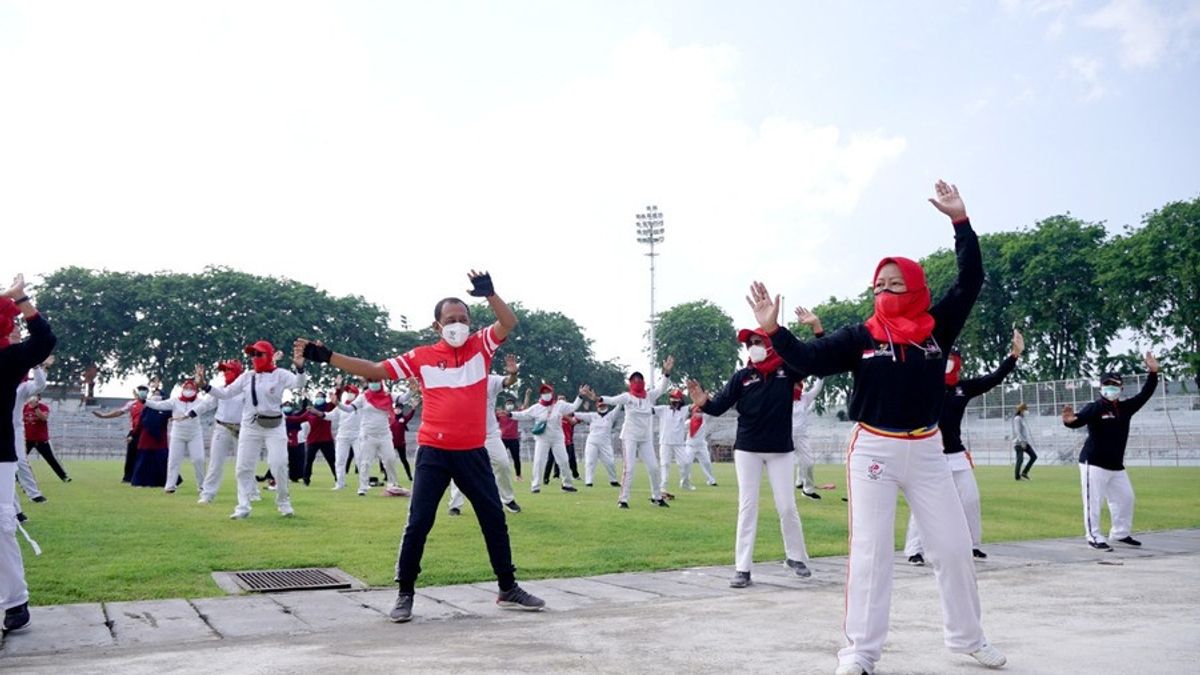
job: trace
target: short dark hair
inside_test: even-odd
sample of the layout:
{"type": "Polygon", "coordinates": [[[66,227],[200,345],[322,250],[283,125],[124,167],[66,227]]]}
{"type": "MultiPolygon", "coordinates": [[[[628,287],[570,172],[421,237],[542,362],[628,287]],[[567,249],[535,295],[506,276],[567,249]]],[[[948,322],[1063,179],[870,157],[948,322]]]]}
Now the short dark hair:
{"type": "Polygon", "coordinates": [[[468,319],[470,316],[470,312],[469,307],[462,299],[455,297],[446,297],[439,301],[435,306],[435,321],[440,321],[443,308],[446,304],[462,304],[467,311],[468,319]]]}

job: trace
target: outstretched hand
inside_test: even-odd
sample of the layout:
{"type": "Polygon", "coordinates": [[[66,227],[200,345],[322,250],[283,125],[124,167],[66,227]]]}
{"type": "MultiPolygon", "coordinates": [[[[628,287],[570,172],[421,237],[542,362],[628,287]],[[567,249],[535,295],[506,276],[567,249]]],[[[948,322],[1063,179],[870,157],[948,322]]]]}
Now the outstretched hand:
{"type": "Polygon", "coordinates": [[[750,294],[746,298],[748,304],[751,308],[760,327],[769,334],[774,333],[778,328],[778,320],[781,309],[781,298],[777,294],[773,299],[763,283],[756,281],[750,286],[750,294]]]}
{"type": "Polygon", "coordinates": [[[823,332],[823,328],[819,318],[813,311],[801,306],[799,306],[794,309],[797,321],[801,324],[806,325],[815,333],[819,334],[823,332]]]}
{"type": "Polygon", "coordinates": [[[696,379],[689,379],[687,382],[687,388],[689,396],[692,401],[693,405],[699,407],[705,405],[709,399],[708,395],[696,379]]]}
{"type": "Polygon", "coordinates": [[[482,297],[486,298],[495,295],[493,283],[489,273],[486,271],[480,272],[473,270],[468,273],[468,277],[472,284],[472,288],[467,291],[469,295],[476,297],[482,297]]]}
{"type": "Polygon", "coordinates": [[[506,374],[513,375],[517,374],[519,371],[519,366],[515,354],[510,353],[505,356],[505,370],[506,374]]]}
{"type": "Polygon", "coordinates": [[[319,340],[310,340],[306,338],[297,338],[293,345],[294,354],[298,348],[304,359],[320,363],[329,363],[333,354],[332,350],[325,346],[323,342],[319,340]]]}
{"type": "Polygon", "coordinates": [[[1014,358],[1019,358],[1023,352],[1025,347],[1024,337],[1018,329],[1014,328],[1013,331],[1011,354],[1014,358]]]}
{"type": "Polygon", "coordinates": [[[1062,415],[1062,420],[1065,424],[1069,424],[1075,422],[1077,418],[1074,412],[1072,405],[1068,404],[1063,406],[1062,415]]]}
{"type": "Polygon", "coordinates": [[[25,291],[26,283],[23,274],[17,274],[14,278],[11,286],[2,294],[6,297],[15,300],[26,295],[25,291]]]}
{"type": "Polygon", "coordinates": [[[936,208],[957,223],[967,219],[967,214],[965,205],[959,194],[957,187],[939,179],[935,185],[935,197],[928,200],[936,208]]]}
{"type": "Polygon", "coordinates": [[[1146,352],[1144,359],[1145,363],[1151,373],[1158,373],[1160,368],[1159,364],[1152,352],[1146,352]]]}
{"type": "Polygon", "coordinates": [[[674,367],[675,363],[675,359],[673,355],[668,355],[664,361],[662,367],[662,371],[665,376],[669,377],[674,367]]]}

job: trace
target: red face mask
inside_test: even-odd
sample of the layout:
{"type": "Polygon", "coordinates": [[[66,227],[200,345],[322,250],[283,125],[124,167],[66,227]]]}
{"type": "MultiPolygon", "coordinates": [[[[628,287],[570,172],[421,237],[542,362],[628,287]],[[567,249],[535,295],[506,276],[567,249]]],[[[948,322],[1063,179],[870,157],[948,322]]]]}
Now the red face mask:
{"type": "Polygon", "coordinates": [[[240,361],[228,361],[223,363],[221,369],[224,375],[225,384],[228,385],[232,384],[243,371],[243,367],[240,361]]]}
{"type": "Polygon", "coordinates": [[[875,277],[887,263],[894,263],[899,267],[907,288],[906,293],[880,292],[875,295],[875,312],[865,323],[873,338],[880,342],[901,342],[922,343],[931,335],[935,321],[928,311],[932,300],[921,264],[907,258],[893,257],[882,260],[876,268],[875,277]]]}
{"type": "Polygon", "coordinates": [[[632,395],[638,398],[646,398],[646,392],[645,383],[643,379],[638,379],[629,382],[629,390],[632,395]]]}
{"type": "Polygon", "coordinates": [[[947,371],[945,377],[945,382],[947,386],[956,386],[960,379],[961,365],[961,357],[956,354],[952,353],[948,356],[947,363],[947,371]]]}
{"type": "Polygon", "coordinates": [[[275,351],[273,345],[265,340],[261,340],[246,348],[246,352],[252,355],[251,362],[256,373],[267,373],[275,370],[274,359],[274,355],[275,351]]]}

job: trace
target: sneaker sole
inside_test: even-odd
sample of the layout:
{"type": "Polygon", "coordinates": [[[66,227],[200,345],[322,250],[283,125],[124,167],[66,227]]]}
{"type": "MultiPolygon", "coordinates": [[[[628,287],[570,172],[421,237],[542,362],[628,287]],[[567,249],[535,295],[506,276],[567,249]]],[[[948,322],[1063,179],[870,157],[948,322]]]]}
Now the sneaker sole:
{"type": "Polygon", "coordinates": [[[21,626],[15,628],[9,629],[3,629],[0,634],[6,635],[14,633],[19,633],[28,629],[31,627],[31,621],[27,621],[26,623],[21,626]]]}
{"type": "Polygon", "coordinates": [[[545,608],[544,606],[536,607],[531,607],[512,602],[502,601],[498,601],[497,606],[503,609],[522,611],[537,612],[543,611],[545,608]]]}
{"type": "Polygon", "coordinates": [[[412,621],[413,617],[412,615],[406,616],[408,617],[397,618],[389,616],[389,620],[393,623],[407,623],[412,621]]]}

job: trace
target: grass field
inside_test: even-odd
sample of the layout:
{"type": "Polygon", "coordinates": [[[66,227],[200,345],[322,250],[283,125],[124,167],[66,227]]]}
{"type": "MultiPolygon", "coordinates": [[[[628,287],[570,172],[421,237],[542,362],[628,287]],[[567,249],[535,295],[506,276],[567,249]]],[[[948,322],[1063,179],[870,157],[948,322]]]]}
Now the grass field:
{"type": "MultiPolygon", "coordinates": [[[[42,461],[33,463],[49,501],[25,506],[29,530],[46,551],[36,559],[22,543],[33,603],[38,604],[222,595],[210,576],[211,571],[310,566],[338,567],[373,585],[390,585],[408,499],[382,497],[378,488],[364,498],[351,491],[331,492],[328,473],[308,488],[293,483],[294,519],[281,519],[273,507],[273,493],[266,492],[248,521],[229,521],[235,499],[231,468],[215,505],[196,505],[196,488],[189,479],[176,495],[121,485],[119,461],[67,461],[73,483],[60,484],[42,461]]],[[[638,471],[630,511],[615,508],[617,489],[606,484],[567,495],[552,484],[539,495],[528,494],[528,483],[518,483],[517,498],[525,511],[508,519],[519,578],[529,579],[731,563],[737,500],[732,464],[717,465],[719,487],[700,486],[695,492],[680,493],[669,510],[651,506],[644,472],[638,471]]],[[[1076,536],[1082,541],[1078,469],[1074,466],[1035,467],[1033,481],[1016,483],[1006,467],[980,467],[977,471],[983,502],[985,542],[1076,536]]],[[[1134,468],[1129,471],[1138,496],[1134,527],[1139,531],[1200,526],[1200,468],[1134,468]]],[[[468,505],[462,517],[440,516],[428,542],[420,585],[433,585],[492,579],[480,532],[468,505]]],[[[798,498],[809,551],[813,557],[846,553],[846,508],[840,487],[819,501],[798,498]]],[[[756,560],[782,559],[782,542],[768,487],[764,482],[756,560]]],[[[817,481],[843,484],[842,466],[817,466],[817,481]]],[[[897,547],[902,544],[907,511],[901,499],[897,517],[897,547]]]]}

